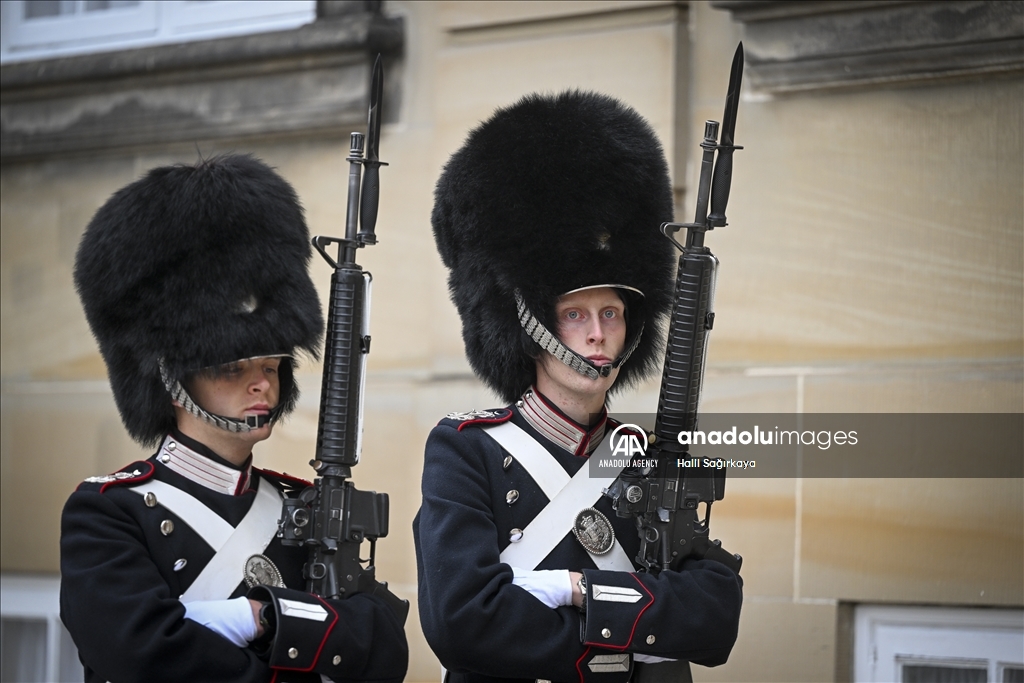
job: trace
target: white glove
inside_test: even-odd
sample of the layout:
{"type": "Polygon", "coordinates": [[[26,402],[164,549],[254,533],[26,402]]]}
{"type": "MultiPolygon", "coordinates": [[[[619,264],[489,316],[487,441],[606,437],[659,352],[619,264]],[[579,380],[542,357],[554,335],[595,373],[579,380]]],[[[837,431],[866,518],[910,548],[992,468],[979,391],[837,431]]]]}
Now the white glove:
{"type": "Polygon", "coordinates": [[[550,608],[572,605],[572,587],[569,570],[528,570],[512,567],[514,576],[513,584],[522,588],[539,600],[546,606],[550,608]]]}
{"type": "Polygon", "coordinates": [[[256,637],[257,629],[251,605],[247,598],[241,597],[229,600],[213,600],[185,603],[186,612],[185,617],[205,626],[239,647],[244,647],[256,637]]]}

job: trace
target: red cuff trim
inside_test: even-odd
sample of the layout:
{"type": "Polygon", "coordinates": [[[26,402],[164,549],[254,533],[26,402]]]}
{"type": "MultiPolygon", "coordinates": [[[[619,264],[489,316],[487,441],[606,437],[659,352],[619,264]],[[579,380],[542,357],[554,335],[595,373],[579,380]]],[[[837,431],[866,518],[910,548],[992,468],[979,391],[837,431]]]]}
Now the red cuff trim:
{"type": "Polygon", "coordinates": [[[584,683],[585,679],[584,674],[580,666],[590,653],[592,648],[589,645],[581,657],[577,661],[575,666],[579,677],[579,683],[584,683]]]}
{"type": "Polygon", "coordinates": [[[617,646],[606,644],[585,642],[584,644],[589,646],[594,645],[606,649],[619,651],[623,651],[630,647],[638,625],[639,621],[644,613],[654,604],[654,596],[639,579],[635,573],[628,574],[639,584],[641,588],[650,598],[650,602],[639,611],[635,619],[628,638],[625,645],[617,646]]]}
{"type": "Polygon", "coordinates": [[[318,662],[322,652],[330,635],[337,623],[339,618],[337,613],[324,599],[317,595],[310,594],[315,598],[333,615],[333,619],[325,631],[322,640],[318,647],[310,666],[305,668],[277,667],[272,667],[278,671],[287,671],[310,672],[314,670],[318,662]]]}

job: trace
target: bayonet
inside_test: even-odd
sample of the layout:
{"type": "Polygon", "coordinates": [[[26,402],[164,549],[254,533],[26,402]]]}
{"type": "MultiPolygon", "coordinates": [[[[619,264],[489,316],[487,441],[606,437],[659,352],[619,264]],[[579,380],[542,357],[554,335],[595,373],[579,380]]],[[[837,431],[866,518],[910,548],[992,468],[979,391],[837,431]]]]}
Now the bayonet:
{"type": "Polygon", "coordinates": [[[380,134],[383,88],[383,74],[380,54],[378,55],[373,66],[369,96],[370,100],[366,138],[366,157],[363,163],[365,167],[360,205],[361,218],[358,239],[361,244],[376,244],[375,227],[379,202],[379,167],[387,164],[379,160],[378,151],[380,134]]]}
{"type": "Polygon", "coordinates": [[[718,158],[715,166],[711,194],[711,213],[708,217],[708,228],[721,227],[727,224],[725,214],[731,188],[733,151],[742,148],[733,144],[744,62],[743,43],[739,43],[734,56],[722,125],[720,143],[718,147],[718,158]]]}

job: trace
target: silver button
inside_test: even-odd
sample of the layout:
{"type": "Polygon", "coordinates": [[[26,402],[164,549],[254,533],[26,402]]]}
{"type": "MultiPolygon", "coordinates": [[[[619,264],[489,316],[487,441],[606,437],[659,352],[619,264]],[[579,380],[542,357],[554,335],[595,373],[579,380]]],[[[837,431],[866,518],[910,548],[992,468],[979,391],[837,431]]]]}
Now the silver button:
{"type": "Polygon", "coordinates": [[[171,456],[169,454],[165,453],[161,453],[157,458],[158,461],[165,464],[169,462],[171,460],[171,456]]]}
{"type": "Polygon", "coordinates": [[[649,645],[653,645],[656,641],[656,637],[653,635],[648,635],[646,639],[646,643],[649,645]]]}
{"type": "Polygon", "coordinates": [[[172,441],[167,444],[167,449],[172,451],[176,449],[177,445],[175,442],[172,441]]]}
{"type": "Polygon", "coordinates": [[[606,628],[603,628],[601,632],[602,637],[606,638],[607,639],[611,637],[611,633],[610,629],[606,628]]]}
{"type": "Polygon", "coordinates": [[[342,659],[340,655],[335,655],[332,660],[333,665],[338,665],[341,663],[342,659]]]}
{"type": "Polygon", "coordinates": [[[146,506],[151,508],[156,506],[158,502],[156,495],[152,492],[147,492],[144,497],[144,501],[146,506]]]}
{"type": "Polygon", "coordinates": [[[510,542],[514,543],[518,542],[522,539],[523,535],[523,531],[518,528],[513,528],[509,534],[509,538],[510,542]]]}
{"type": "Polygon", "coordinates": [[[516,405],[518,408],[522,408],[523,406],[523,402],[522,400],[518,400],[516,403],[516,405]]]}
{"type": "Polygon", "coordinates": [[[523,395],[524,399],[530,400],[533,396],[533,392],[529,390],[523,395]]]}
{"type": "Polygon", "coordinates": [[[507,455],[504,459],[503,464],[502,466],[503,470],[507,470],[511,464],[513,460],[513,458],[511,455],[507,455]]]}
{"type": "Polygon", "coordinates": [[[160,530],[163,535],[167,536],[171,534],[174,529],[174,525],[173,521],[169,520],[163,520],[160,525],[160,530]]]}
{"type": "Polygon", "coordinates": [[[288,650],[288,657],[292,659],[296,659],[298,657],[299,653],[297,649],[293,647],[288,650]]]}
{"type": "Polygon", "coordinates": [[[519,492],[514,489],[507,491],[506,498],[506,504],[511,505],[517,501],[519,497],[519,492]]]}
{"type": "Polygon", "coordinates": [[[181,559],[176,560],[173,566],[173,571],[177,572],[181,571],[187,564],[187,559],[183,558],[179,558],[181,559]]]}

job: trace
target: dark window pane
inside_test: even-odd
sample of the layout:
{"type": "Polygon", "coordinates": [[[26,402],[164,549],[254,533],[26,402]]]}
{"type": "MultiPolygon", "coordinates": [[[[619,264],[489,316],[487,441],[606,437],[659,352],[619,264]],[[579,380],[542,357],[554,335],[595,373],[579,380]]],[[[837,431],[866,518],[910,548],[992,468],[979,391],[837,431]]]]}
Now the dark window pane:
{"type": "Polygon", "coordinates": [[[46,662],[46,620],[36,619],[4,618],[0,620],[0,683],[34,683],[44,681],[46,662]]]}
{"type": "Polygon", "coordinates": [[[74,14],[74,8],[75,4],[74,0],[27,0],[23,5],[23,18],[27,20],[46,17],[51,17],[74,14]]]}
{"type": "Polygon", "coordinates": [[[1024,683],[1024,667],[1014,666],[1008,666],[1003,669],[1002,678],[1002,683],[1024,683]]]}
{"type": "Polygon", "coordinates": [[[84,9],[88,12],[91,11],[99,11],[137,6],[139,5],[139,0],[86,0],[84,9]]]}
{"type": "Polygon", "coordinates": [[[974,668],[934,665],[913,665],[903,664],[902,669],[902,683],[987,683],[987,670],[983,668],[974,668]]]}

